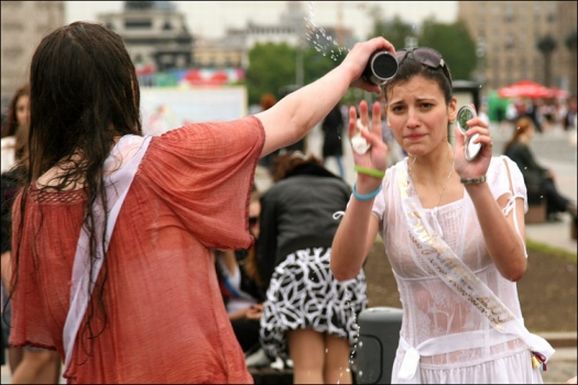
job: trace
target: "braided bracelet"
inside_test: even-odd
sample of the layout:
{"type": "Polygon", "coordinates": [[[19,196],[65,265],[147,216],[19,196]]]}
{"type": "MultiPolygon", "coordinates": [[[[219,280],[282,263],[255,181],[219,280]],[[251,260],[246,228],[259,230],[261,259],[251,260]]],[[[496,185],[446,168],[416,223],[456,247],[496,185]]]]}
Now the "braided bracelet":
{"type": "Polygon", "coordinates": [[[354,166],[355,171],[361,174],[367,175],[378,178],[383,178],[385,174],[385,172],[374,168],[365,167],[357,165],[354,166]]]}
{"type": "Polygon", "coordinates": [[[480,184],[486,182],[486,175],[482,175],[482,176],[475,178],[460,178],[460,182],[465,185],[473,185],[480,184]]]}
{"type": "Polygon", "coordinates": [[[361,194],[357,191],[356,186],[354,183],[352,191],[353,195],[357,200],[362,201],[368,201],[376,197],[380,192],[382,188],[381,184],[374,190],[366,194],[361,194]]]}

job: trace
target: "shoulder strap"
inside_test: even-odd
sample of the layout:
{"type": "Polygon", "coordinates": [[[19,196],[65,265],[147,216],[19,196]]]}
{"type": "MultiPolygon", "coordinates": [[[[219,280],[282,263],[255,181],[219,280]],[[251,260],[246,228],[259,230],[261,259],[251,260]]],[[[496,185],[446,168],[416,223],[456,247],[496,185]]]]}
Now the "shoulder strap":
{"type": "Polygon", "coordinates": [[[505,157],[502,157],[502,159],[506,169],[506,171],[508,175],[509,186],[512,197],[515,195],[514,193],[512,180],[510,170],[508,164],[508,163],[505,157]]]}
{"type": "Polygon", "coordinates": [[[503,162],[505,166],[508,177],[510,192],[510,197],[508,201],[503,209],[503,212],[506,217],[509,213],[513,211],[513,220],[515,228],[517,233],[520,237],[522,243],[525,243],[525,241],[522,234],[521,234],[516,211],[516,198],[520,196],[515,195],[510,169],[506,157],[502,157],[503,162]]]}
{"type": "Polygon", "coordinates": [[[94,230],[97,246],[102,243],[103,230],[106,229],[104,242],[105,250],[100,247],[96,247],[96,258],[91,272],[90,266],[89,247],[90,237],[86,222],[82,227],[77,246],[73,264],[70,297],[70,304],[63,331],[63,345],[65,356],[65,372],[69,367],[77,334],[87,308],[93,288],[100,270],[122,205],[141,161],[151,140],[151,136],[142,137],[134,135],[125,135],[115,146],[105,161],[104,170],[114,170],[104,177],[106,195],[109,209],[105,228],[104,220],[105,216],[101,198],[95,199],[92,207],[95,223],[94,230]],[[120,168],[116,163],[121,162],[120,168]]]}

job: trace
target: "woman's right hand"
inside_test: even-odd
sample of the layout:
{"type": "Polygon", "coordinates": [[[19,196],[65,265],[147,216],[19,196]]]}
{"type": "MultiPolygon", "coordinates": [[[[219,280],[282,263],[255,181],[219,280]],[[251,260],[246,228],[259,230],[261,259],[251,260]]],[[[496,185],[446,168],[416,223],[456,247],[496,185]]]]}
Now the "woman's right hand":
{"type": "MultiPolygon", "coordinates": [[[[380,103],[376,101],[372,107],[372,115],[370,121],[369,114],[369,109],[366,101],[362,100],[359,104],[359,118],[363,126],[369,128],[366,130],[358,130],[357,125],[358,115],[355,107],[351,106],[349,110],[349,119],[348,134],[351,144],[351,139],[357,132],[361,132],[361,134],[371,146],[368,151],[363,154],[358,153],[352,149],[355,165],[367,168],[371,168],[383,171],[387,168],[387,162],[389,150],[382,137],[382,109],[380,103]]],[[[382,181],[378,178],[358,173],[358,188],[362,184],[366,184],[375,187],[382,181]]]]}

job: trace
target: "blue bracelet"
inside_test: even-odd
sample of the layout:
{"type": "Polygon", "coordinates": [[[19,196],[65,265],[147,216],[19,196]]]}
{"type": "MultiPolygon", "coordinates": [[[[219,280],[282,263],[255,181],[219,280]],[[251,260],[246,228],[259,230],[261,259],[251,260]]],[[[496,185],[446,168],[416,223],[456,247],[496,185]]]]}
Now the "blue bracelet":
{"type": "Polygon", "coordinates": [[[356,186],[354,183],[352,191],[353,195],[357,200],[362,201],[368,201],[376,197],[380,192],[382,188],[382,187],[381,183],[375,190],[366,194],[361,194],[357,191],[356,186]]]}

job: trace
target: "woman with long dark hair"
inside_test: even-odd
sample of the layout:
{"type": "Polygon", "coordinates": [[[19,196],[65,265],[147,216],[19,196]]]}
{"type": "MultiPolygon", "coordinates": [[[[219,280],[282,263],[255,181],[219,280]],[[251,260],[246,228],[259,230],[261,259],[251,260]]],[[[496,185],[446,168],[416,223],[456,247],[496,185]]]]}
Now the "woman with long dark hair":
{"type": "Polygon", "coordinates": [[[72,383],[168,383],[251,382],[241,349],[235,339],[217,284],[211,248],[248,248],[253,240],[248,231],[247,211],[257,159],[302,138],[332,108],[352,84],[377,93],[379,87],[358,80],[370,55],[379,49],[395,50],[386,39],[376,38],[356,45],[340,65],[320,79],[288,96],[266,111],[234,121],[188,124],[157,137],[141,136],[139,89],[135,69],[119,35],[97,24],[76,22],[53,31],[42,40],[32,58],[30,74],[31,95],[30,170],[23,193],[16,199],[14,211],[13,268],[13,345],[32,345],[56,349],[64,359],[65,377],[72,383]]]}

